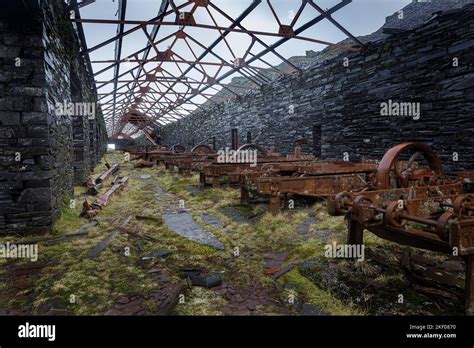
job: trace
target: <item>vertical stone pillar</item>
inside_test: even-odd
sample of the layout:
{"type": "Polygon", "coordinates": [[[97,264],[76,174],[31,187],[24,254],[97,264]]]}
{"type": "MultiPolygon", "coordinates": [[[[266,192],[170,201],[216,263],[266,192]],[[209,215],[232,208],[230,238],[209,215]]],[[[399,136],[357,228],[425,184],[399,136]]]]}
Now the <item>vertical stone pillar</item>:
{"type": "Polygon", "coordinates": [[[89,153],[88,155],[90,160],[91,166],[93,169],[97,164],[99,159],[97,155],[99,151],[98,150],[100,147],[100,143],[98,139],[98,128],[97,121],[98,120],[94,119],[88,121],[89,125],[89,153]]]}
{"type": "Polygon", "coordinates": [[[10,233],[21,234],[48,232],[58,214],[62,204],[68,204],[73,195],[73,181],[81,185],[97,161],[107,138],[101,135],[97,124],[104,121],[99,117],[89,121],[87,115],[59,109],[58,105],[66,105],[71,102],[80,102],[97,100],[91,91],[92,77],[88,75],[81,57],[77,55],[79,51],[77,37],[68,18],[64,18],[64,4],[59,1],[13,1],[2,7],[0,14],[0,234],[10,233]]]}
{"type": "Polygon", "coordinates": [[[46,232],[52,220],[51,189],[51,179],[54,175],[51,169],[52,163],[50,155],[50,136],[49,127],[52,120],[46,112],[47,108],[44,88],[45,82],[44,78],[45,74],[43,58],[42,29],[39,18],[24,15],[21,10],[11,11],[3,6],[0,15],[0,234],[12,232],[30,232],[41,233],[46,232]],[[29,25],[22,25],[23,21],[29,25]]]}
{"type": "Polygon", "coordinates": [[[87,118],[83,115],[77,115],[73,117],[73,131],[74,171],[74,183],[77,185],[82,185],[86,181],[93,166],[90,156],[90,142],[89,138],[90,134],[89,128],[90,124],[87,118]]]}

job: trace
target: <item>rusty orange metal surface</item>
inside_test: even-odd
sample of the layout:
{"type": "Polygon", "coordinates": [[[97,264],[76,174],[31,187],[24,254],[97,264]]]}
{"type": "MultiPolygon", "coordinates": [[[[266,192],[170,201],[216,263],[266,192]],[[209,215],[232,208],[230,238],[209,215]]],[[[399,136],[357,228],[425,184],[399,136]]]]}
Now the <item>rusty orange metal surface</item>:
{"type": "Polygon", "coordinates": [[[425,144],[405,143],[394,147],[387,152],[379,165],[376,176],[376,183],[362,192],[353,192],[343,191],[330,198],[328,202],[328,211],[330,215],[345,215],[348,222],[348,244],[363,244],[363,231],[367,230],[384,239],[401,244],[428,250],[442,252],[461,257],[466,262],[465,308],[467,314],[474,314],[474,192],[472,184],[474,177],[474,172],[461,172],[457,178],[448,178],[443,175],[441,163],[435,152],[425,144]],[[402,153],[408,150],[414,153],[404,167],[400,166],[402,153]],[[426,167],[413,166],[414,160],[422,155],[426,167]]]}

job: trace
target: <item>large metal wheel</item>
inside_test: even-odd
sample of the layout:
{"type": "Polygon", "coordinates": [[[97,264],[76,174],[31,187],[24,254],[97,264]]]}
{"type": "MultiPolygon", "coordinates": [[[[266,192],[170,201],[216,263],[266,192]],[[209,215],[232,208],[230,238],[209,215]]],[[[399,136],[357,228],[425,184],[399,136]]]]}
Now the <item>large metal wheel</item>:
{"type": "Polygon", "coordinates": [[[212,148],[211,146],[204,144],[199,144],[192,148],[191,152],[193,153],[200,154],[215,154],[215,152],[212,148]]]}
{"type": "Polygon", "coordinates": [[[440,239],[447,241],[449,240],[449,234],[450,226],[451,222],[455,220],[455,214],[451,212],[448,211],[443,213],[440,217],[437,222],[436,230],[436,234],[440,237],[440,239]]]}
{"type": "Polygon", "coordinates": [[[376,189],[380,190],[394,188],[405,188],[411,186],[421,186],[436,183],[443,175],[441,163],[437,155],[429,146],[419,143],[410,142],[397,145],[387,151],[378,166],[376,177],[376,189]],[[403,157],[412,152],[412,156],[407,160],[403,161],[403,157]],[[423,166],[417,165],[420,159],[424,161],[427,165],[423,166]]]}

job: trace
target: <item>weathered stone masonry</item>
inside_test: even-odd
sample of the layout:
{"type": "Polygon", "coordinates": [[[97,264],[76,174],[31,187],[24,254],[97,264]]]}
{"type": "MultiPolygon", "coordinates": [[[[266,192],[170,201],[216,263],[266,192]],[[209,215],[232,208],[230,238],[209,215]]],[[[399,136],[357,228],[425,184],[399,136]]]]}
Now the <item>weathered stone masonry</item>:
{"type": "Polygon", "coordinates": [[[87,73],[84,60],[78,54],[78,40],[61,1],[38,2],[26,1],[26,7],[20,2],[11,2],[9,7],[2,8],[0,17],[0,233],[27,233],[47,231],[58,214],[61,204],[73,196],[73,185],[82,183],[106,150],[106,135],[105,124],[98,109],[94,120],[81,116],[65,116],[56,114],[56,104],[67,102],[96,102],[96,97],[91,79],[87,73]]]}
{"type": "Polygon", "coordinates": [[[305,151],[320,152],[324,159],[341,159],[346,151],[351,161],[366,159],[380,159],[384,152],[394,144],[406,141],[418,141],[427,143],[437,150],[443,162],[446,172],[453,173],[465,169],[474,169],[474,155],[472,151],[474,143],[474,6],[470,5],[461,10],[446,12],[419,28],[392,36],[382,41],[371,43],[365,53],[343,54],[335,58],[312,67],[299,76],[284,77],[262,89],[249,92],[238,101],[226,102],[205,111],[198,111],[186,118],[165,127],[162,132],[163,143],[169,145],[180,143],[189,146],[200,143],[212,144],[215,136],[217,149],[231,145],[231,128],[238,128],[240,144],[246,142],[247,132],[251,132],[252,140],[268,146],[274,145],[281,152],[291,152],[296,139],[306,139],[305,151]],[[403,102],[421,102],[421,116],[418,121],[408,117],[380,116],[380,104],[389,100],[403,102]],[[318,139],[313,139],[313,129],[318,138],[318,125],[321,130],[321,148],[317,149],[318,139]],[[349,68],[342,65],[345,57],[349,58],[349,68]],[[458,153],[459,162],[452,161],[453,153],[458,153]],[[455,58],[459,61],[459,66],[452,66],[455,58]]]}

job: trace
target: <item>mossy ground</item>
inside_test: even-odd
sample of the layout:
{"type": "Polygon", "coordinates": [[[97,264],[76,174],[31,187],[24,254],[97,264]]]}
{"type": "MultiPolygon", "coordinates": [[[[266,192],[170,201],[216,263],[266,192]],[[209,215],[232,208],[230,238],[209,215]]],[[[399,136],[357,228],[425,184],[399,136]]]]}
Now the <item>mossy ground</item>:
{"type": "MultiPolygon", "coordinates": [[[[119,297],[150,293],[157,287],[147,271],[153,268],[163,269],[174,278],[178,278],[182,268],[192,268],[210,271],[223,272],[223,282],[236,287],[254,286],[257,282],[285,299],[285,285],[290,284],[296,292],[296,296],[318,306],[328,313],[336,315],[363,315],[367,313],[364,308],[335,297],[300,274],[298,267],[274,281],[264,274],[264,258],[267,253],[283,251],[289,253],[289,259],[284,263],[324,256],[324,246],[328,243],[318,238],[319,231],[329,231],[334,241],[345,242],[346,226],[343,217],[331,217],[326,214],[324,205],[320,203],[305,209],[297,209],[274,216],[267,213],[266,206],[238,207],[246,212],[261,217],[253,224],[238,224],[221,211],[222,207],[239,206],[239,191],[231,188],[207,189],[197,193],[188,192],[189,185],[198,185],[198,175],[187,178],[168,172],[162,167],[134,169],[132,163],[123,161],[121,152],[106,155],[109,163],[120,162],[120,176],[129,176],[129,182],[123,190],[111,199],[111,203],[102,209],[96,218],[99,225],[90,229],[89,236],[51,246],[39,245],[39,261],[46,261],[49,265],[34,274],[34,280],[31,287],[20,291],[15,290],[14,281],[8,278],[9,267],[3,267],[2,277],[9,280],[2,283],[0,289],[6,296],[0,297],[0,309],[16,308],[30,314],[42,314],[44,306],[51,304],[71,314],[84,315],[102,314],[112,307],[119,297]],[[205,225],[226,246],[223,251],[191,242],[169,231],[164,224],[149,220],[139,221],[133,219],[127,228],[140,234],[152,237],[157,242],[141,241],[139,245],[125,233],[121,233],[94,261],[86,257],[87,252],[103,239],[117,224],[128,216],[143,215],[159,217],[170,204],[156,199],[158,186],[182,200],[197,222],[203,223],[200,215],[204,213],[211,214],[219,218],[225,226],[225,230],[205,225]],[[174,253],[164,259],[159,259],[143,262],[140,256],[156,250],[169,250],[174,253]],[[311,215],[316,217],[316,223],[311,225],[309,236],[302,238],[296,228],[311,215]],[[148,179],[141,178],[145,174],[151,175],[148,179]],[[130,250],[130,255],[126,255],[126,250],[130,250]]],[[[193,287],[187,293],[185,303],[178,304],[174,313],[181,315],[219,315],[227,301],[212,290],[193,287]]],[[[76,231],[89,222],[79,216],[85,198],[92,202],[94,197],[87,197],[84,187],[75,187],[75,205],[65,205],[51,232],[55,237],[76,231]]],[[[287,305],[285,311],[272,308],[258,308],[258,314],[297,314],[297,309],[287,305]]],[[[367,233],[365,240],[368,246],[386,246],[385,242],[367,233]]],[[[28,261],[0,260],[1,266],[12,265],[17,266],[28,261]]],[[[105,164],[101,164],[95,169],[94,176],[105,170],[105,164]]],[[[0,241],[15,240],[19,238],[7,237],[0,241]]]]}

